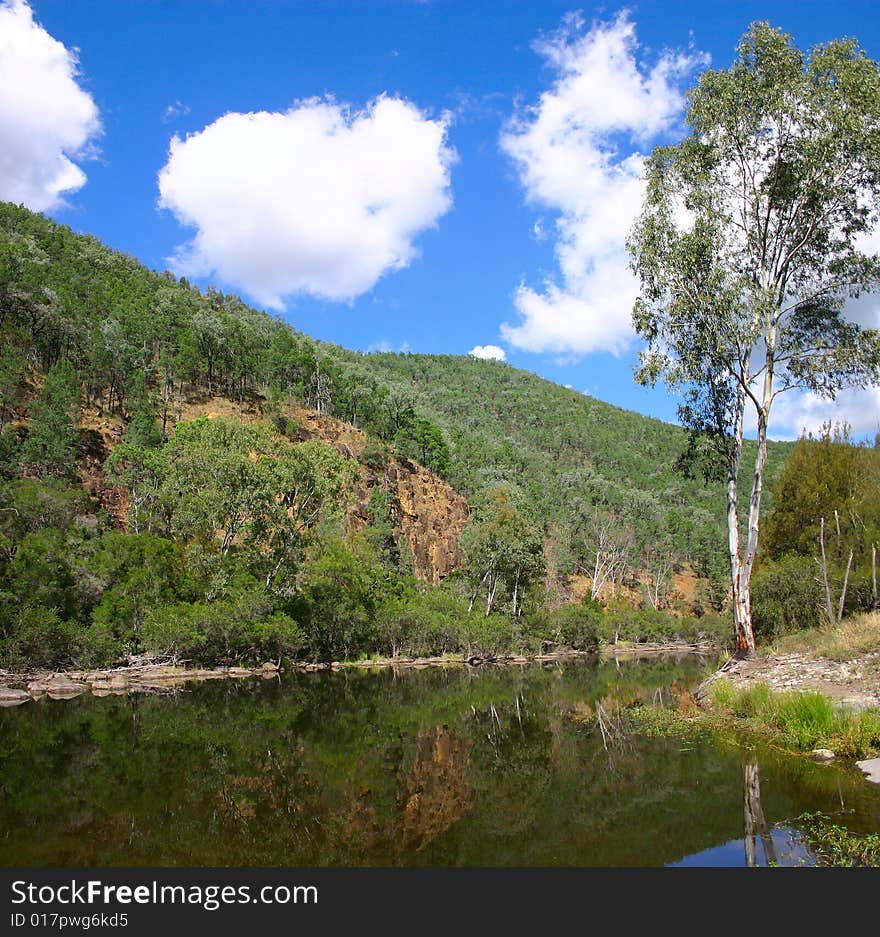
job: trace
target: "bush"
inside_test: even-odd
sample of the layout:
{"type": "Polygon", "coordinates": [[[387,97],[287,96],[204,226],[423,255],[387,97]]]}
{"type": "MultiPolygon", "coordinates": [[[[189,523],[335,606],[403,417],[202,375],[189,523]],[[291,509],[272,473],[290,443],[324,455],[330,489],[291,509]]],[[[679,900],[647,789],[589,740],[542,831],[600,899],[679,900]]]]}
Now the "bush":
{"type": "Polygon", "coordinates": [[[557,642],[579,650],[584,650],[596,647],[599,643],[606,617],[601,605],[595,602],[565,605],[553,611],[549,621],[551,632],[555,634],[557,642]]]}
{"type": "Polygon", "coordinates": [[[59,668],[70,665],[80,659],[83,645],[83,631],[76,623],[62,620],[54,610],[34,605],[25,605],[12,612],[7,608],[6,619],[0,627],[0,665],[12,671],[29,669],[34,667],[59,668]]]}
{"type": "Polygon", "coordinates": [[[764,561],[754,573],[751,585],[753,625],[756,637],[767,640],[786,633],[816,627],[820,624],[820,610],[822,606],[821,586],[817,580],[816,564],[811,558],[793,555],[787,555],[776,561],[764,561]]]}
{"type": "Polygon", "coordinates": [[[359,457],[359,462],[364,465],[374,468],[378,468],[387,465],[391,457],[390,447],[384,442],[371,436],[367,441],[359,457]]]}
{"type": "Polygon", "coordinates": [[[360,554],[337,538],[330,538],[320,544],[318,553],[311,557],[302,574],[296,606],[304,626],[310,653],[319,660],[348,660],[376,649],[379,644],[376,625],[377,599],[385,574],[373,557],[366,556],[367,546],[362,542],[360,554]]]}
{"type": "Polygon", "coordinates": [[[253,591],[228,600],[207,603],[179,603],[154,610],[147,615],[143,625],[143,644],[146,649],[157,654],[204,663],[231,663],[237,661],[255,662],[296,656],[306,644],[302,630],[292,618],[275,609],[272,597],[263,591],[253,591]]]}
{"type": "Polygon", "coordinates": [[[512,645],[512,623],[508,617],[498,614],[485,615],[473,613],[462,618],[458,629],[461,649],[467,657],[495,657],[509,652],[514,649],[512,645]]]}

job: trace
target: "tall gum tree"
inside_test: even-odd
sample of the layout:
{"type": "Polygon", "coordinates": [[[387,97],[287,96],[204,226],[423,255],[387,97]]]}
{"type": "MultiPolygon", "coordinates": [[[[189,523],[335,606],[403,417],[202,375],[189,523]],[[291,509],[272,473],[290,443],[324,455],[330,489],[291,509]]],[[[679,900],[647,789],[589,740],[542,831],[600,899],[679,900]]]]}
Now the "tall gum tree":
{"type": "Polygon", "coordinates": [[[634,330],[646,341],[635,380],[651,386],[661,379],[683,398],[678,414],[691,433],[684,465],[726,477],[728,536],[737,657],[750,657],[756,652],[751,619],[750,581],[758,546],[760,513],[771,408],[778,394],[802,388],[832,399],[841,388],[880,383],[880,331],[860,326],[845,315],[846,301],[880,285],[880,257],[868,248],[880,207],[880,68],[851,39],[835,40],[802,54],[785,33],[764,23],[754,23],[742,39],[730,69],[705,71],[688,95],[687,136],[677,145],[656,148],[646,162],[646,197],[628,242],[632,267],[641,284],[633,315],[634,330]],[[745,527],[741,521],[738,487],[748,406],[755,407],[757,446],[745,527]]]}

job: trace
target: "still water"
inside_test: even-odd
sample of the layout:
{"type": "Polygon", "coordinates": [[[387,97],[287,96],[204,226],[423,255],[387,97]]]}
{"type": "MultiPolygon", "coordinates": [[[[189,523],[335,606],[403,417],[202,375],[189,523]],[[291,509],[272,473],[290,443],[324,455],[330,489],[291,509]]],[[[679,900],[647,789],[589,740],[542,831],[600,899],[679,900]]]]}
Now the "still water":
{"type": "Polygon", "coordinates": [[[519,667],[327,672],[282,675],[273,679],[200,683],[171,697],[137,696],[43,701],[0,711],[0,865],[273,865],[616,866],[810,864],[812,855],[794,819],[806,811],[834,814],[834,821],[859,832],[880,831],[880,788],[867,784],[853,767],[819,764],[712,736],[695,742],[618,733],[618,711],[639,702],[672,705],[693,687],[710,666],[694,658],[606,663],[593,660],[519,667]]]}

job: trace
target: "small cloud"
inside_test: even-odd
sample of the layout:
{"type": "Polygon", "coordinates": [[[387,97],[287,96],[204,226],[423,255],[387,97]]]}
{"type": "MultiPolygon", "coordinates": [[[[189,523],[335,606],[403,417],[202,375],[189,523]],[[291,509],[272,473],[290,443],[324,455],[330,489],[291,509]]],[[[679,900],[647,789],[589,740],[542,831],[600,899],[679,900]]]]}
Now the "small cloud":
{"type": "Polygon", "coordinates": [[[171,121],[187,115],[191,112],[191,107],[182,103],[181,101],[177,100],[173,104],[169,104],[163,113],[162,122],[167,123],[171,121]]]}
{"type": "Polygon", "coordinates": [[[478,359],[504,361],[506,360],[506,352],[500,346],[491,345],[477,345],[468,352],[469,355],[478,359]]]}
{"type": "Polygon", "coordinates": [[[387,340],[382,340],[368,345],[367,350],[368,353],[372,353],[376,352],[383,353],[390,353],[393,349],[392,344],[387,340]]]}

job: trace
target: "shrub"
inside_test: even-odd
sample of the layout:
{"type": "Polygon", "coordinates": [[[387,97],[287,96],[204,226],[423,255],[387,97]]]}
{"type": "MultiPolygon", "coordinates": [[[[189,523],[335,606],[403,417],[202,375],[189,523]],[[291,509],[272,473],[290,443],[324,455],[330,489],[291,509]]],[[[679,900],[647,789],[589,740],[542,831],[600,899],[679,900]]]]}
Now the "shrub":
{"type": "Polygon", "coordinates": [[[388,445],[382,441],[371,436],[367,441],[359,457],[359,461],[363,464],[370,467],[376,468],[384,466],[390,461],[391,455],[390,449],[388,445]]]}
{"type": "Polygon", "coordinates": [[[787,555],[776,561],[765,561],[754,573],[751,586],[753,624],[756,637],[769,640],[776,636],[798,630],[816,627],[820,622],[820,609],[822,605],[821,587],[816,577],[816,564],[811,558],[792,555],[787,555]]]}
{"type": "Polygon", "coordinates": [[[305,642],[302,630],[293,619],[275,609],[272,596],[262,591],[252,591],[231,599],[210,603],[179,603],[154,610],[147,615],[143,627],[143,642],[145,647],[154,653],[205,663],[230,663],[236,661],[259,661],[294,656],[303,649],[305,642]]]}
{"type": "Polygon", "coordinates": [[[550,616],[549,622],[551,633],[555,634],[557,642],[581,650],[592,648],[598,645],[605,621],[605,614],[601,605],[595,602],[565,605],[553,611],[550,616]]]}
{"type": "Polygon", "coordinates": [[[296,606],[304,626],[309,650],[313,657],[323,660],[346,660],[376,649],[378,636],[376,625],[377,595],[385,575],[373,557],[366,556],[366,546],[361,544],[361,555],[337,538],[330,537],[319,545],[319,552],[311,557],[302,573],[296,606]]]}
{"type": "Polygon", "coordinates": [[[58,668],[70,665],[80,658],[83,644],[83,631],[76,623],[62,620],[53,609],[28,604],[13,610],[7,609],[6,619],[0,627],[0,663],[4,668],[12,670],[24,670],[35,667],[58,668]]]}

